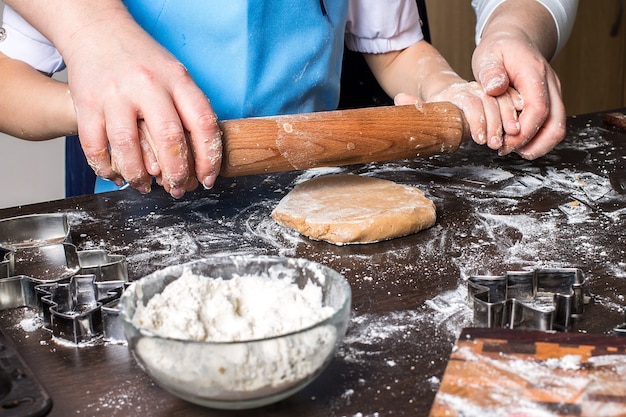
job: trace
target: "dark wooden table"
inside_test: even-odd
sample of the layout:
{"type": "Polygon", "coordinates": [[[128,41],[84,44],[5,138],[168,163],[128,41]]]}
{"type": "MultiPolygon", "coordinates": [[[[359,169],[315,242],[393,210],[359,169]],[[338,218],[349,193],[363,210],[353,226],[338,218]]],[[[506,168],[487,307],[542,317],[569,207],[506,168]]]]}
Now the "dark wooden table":
{"type": "Polygon", "coordinates": [[[135,363],[126,346],[100,343],[81,347],[59,344],[45,329],[26,329],[19,323],[33,313],[25,309],[7,310],[0,315],[0,323],[50,394],[54,404],[49,416],[381,416],[388,415],[427,416],[453,345],[462,328],[472,325],[471,311],[465,302],[465,281],[470,274],[547,267],[579,267],[585,273],[590,301],[583,315],[569,331],[606,334],[623,321],[626,286],[626,135],[602,123],[600,114],[569,118],[567,139],[547,156],[531,163],[515,156],[499,157],[492,151],[468,142],[455,154],[414,161],[220,180],[214,190],[199,190],[176,201],[159,189],[145,196],[129,190],[0,210],[0,218],[35,213],[66,212],[70,218],[72,238],[79,250],[99,248],[128,257],[130,279],[135,279],[166,266],[215,254],[253,253],[302,257],[323,263],[343,273],[351,283],[353,294],[352,316],[347,336],[333,362],[318,379],[293,397],[262,409],[239,412],[227,412],[199,407],[176,398],[154,384],[135,363]],[[377,244],[340,247],[303,238],[276,225],[268,215],[282,196],[297,182],[315,174],[341,171],[371,175],[421,187],[437,204],[438,222],[433,228],[415,235],[377,244]]]}

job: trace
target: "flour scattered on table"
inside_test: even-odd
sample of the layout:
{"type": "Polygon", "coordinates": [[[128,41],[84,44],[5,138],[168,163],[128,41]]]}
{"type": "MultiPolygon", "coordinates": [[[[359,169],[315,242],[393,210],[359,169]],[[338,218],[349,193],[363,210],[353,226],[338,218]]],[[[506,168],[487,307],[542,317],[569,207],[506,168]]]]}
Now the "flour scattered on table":
{"type": "Polygon", "coordinates": [[[84,410],[76,410],[76,415],[80,416],[84,415],[89,416],[96,415],[119,416],[136,416],[151,415],[141,404],[146,403],[150,404],[150,411],[162,409],[167,409],[170,405],[170,400],[160,389],[148,390],[138,384],[133,380],[118,381],[118,383],[115,389],[105,393],[86,392],[86,398],[91,400],[85,403],[84,410]]]}
{"type": "Polygon", "coordinates": [[[27,333],[35,332],[43,327],[43,321],[41,317],[39,317],[37,310],[29,307],[20,307],[4,310],[3,313],[9,315],[13,318],[12,322],[16,324],[13,327],[27,333]]]}
{"type": "Polygon", "coordinates": [[[43,322],[41,318],[39,317],[34,317],[32,318],[26,318],[20,321],[19,326],[22,330],[28,332],[32,332],[43,327],[43,322]]]}
{"type": "Polygon", "coordinates": [[[438,328],[442,328],[449,334],[457,338],[462,329],[472,325],[473,321],[473,312],[466,300],[468,296],[466,283],[462,282],[458,287],[452,290],[444,292],[425,302],[425,305],[432,309],[432,314],[431,319],[438,328]]]}
{"type": "Polygon", "coordinates": [[[96,222],[95,218],[89,214],[83,211],[70,211],[65,213],[67,216],[70,227],[74,227],[86,222],[96,222]]]}
{"type": "Polygon", "coordinates": [[[442,167],[431,170],[431,173],[435,175],[447,178],[461,178],[465,181],[477,184],[493,184],[503,182],[514,177],[513,174],[503,169],[473,166],[460,166],[458,167],[442,167]]]}
{"type": "Polygon", "coordinates": [[[256,240],[260,239],[276,250],[278,255],[283,256],[295,256],[297,245],[303,241],[303,237],[297,232],[287,228],[281,227],[271,218],[270,214],[275,204],[275,201],[265,200],[259,203],[251,205],[241,212],[237,217],[245,226],[243,234],[247,239],[256,240]]]}

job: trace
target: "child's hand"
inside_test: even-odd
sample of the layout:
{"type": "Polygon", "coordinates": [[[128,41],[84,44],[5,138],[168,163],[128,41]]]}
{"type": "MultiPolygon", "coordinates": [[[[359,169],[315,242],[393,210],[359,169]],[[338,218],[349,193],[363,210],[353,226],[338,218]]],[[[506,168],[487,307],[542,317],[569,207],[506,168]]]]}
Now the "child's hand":
{"type": "MultiPolygon", "coordinates": [[[[482,145],[486,144],[492,149],[502,152],[506,135],[519,135],[520,127],[517,117],[518,111],[523,103],[518,93],[511,88],[503,94],[497,97],[488,96],[477,82],[456,82],[431,97],[428,101],[432,102],[445,101],[451,102],[462,110],[470,127],[472,137],[475,142],[482,145]]],[[[400,93],[394,99],[395,105],[413,104],[419,101],[415,96],[400,93]]]]}

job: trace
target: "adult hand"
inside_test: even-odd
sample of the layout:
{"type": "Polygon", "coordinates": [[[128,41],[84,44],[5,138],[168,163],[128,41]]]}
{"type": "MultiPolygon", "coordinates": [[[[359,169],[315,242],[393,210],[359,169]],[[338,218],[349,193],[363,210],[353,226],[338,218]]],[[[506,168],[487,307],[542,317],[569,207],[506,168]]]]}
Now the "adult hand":
{"type": "MultiPolygon", "coordinates": [[[[503,155],[514,151],[527,159],[534,159],[543,155],[551,150],[564,138],[566,130],[566,113],[562,99],[559,79],[545,57],[553,53],[556,40],[554,31],[549,31],[542,37],[532,30],[532,26],[543,20],[553,23],[552,18],[541,5],[535,4],[536,10],[527,9],[514,11],[519,18],[510,20],[513,5],[500,6],[483,33],[483,36],[472,57],[472,66],[475,77],[488,95],[495,97],[501,102],[502,95],[513,89],[519,93],[518,102],[513,105],[519,112],[519,120],[520,128],[517,134],[505,133],[503,148],[499,151],[503,155]]],[[[508,96],[518,98],[515,94],[508,96]]]]}
{"type": "Polygon", "coordinates": [[[68,66],[68,82],[76,108],[79,136],[87,159],[97,175],[110,179],[119,184],[124,180],[141,192],[149,192],[152,176],[157,175],[165,189],[176,198],[195,188],[199,181],[208,189],[214,184],[221,163],[221,137],[216,118],[207,98],[195,84],[183,65],[139,27],[128,14],[120,16],[119,12],[102,15],[98,21],[83,25],[61,51],[68,66]],[[152,156],[144,155],[148,148],[142,146],[138,129],[138,121],[143,121],[150,138],[152,156]],[[116,30],[102,30],[113,26],[116,30]]]}
{"type": "MultiPolygon", "coordinates": [[[[138,129],[139,141],[143,157],[143,162],[149,175],[155,178],[157,183],[167,189],[167,183],[164,183],[162,171],[157,158],[158,148],[150,134],[148,127],[144,120],[138,120],[138,129]]],[[[190,190],[195,189],[198,183],[195,177],[190,177],[184,189],[190,190]]],[[[193,166],[194,162],[189,153],[187,163],[188,162],[189,166],[193,166]]],[[[114,170],[118,165],[115,158],[112,155],[112,163],[114,170]]],[[[149,184],[146,192],[150,191],[149,184]]],[[[189,136],[186,137],[189,141],[189,136]]]]}

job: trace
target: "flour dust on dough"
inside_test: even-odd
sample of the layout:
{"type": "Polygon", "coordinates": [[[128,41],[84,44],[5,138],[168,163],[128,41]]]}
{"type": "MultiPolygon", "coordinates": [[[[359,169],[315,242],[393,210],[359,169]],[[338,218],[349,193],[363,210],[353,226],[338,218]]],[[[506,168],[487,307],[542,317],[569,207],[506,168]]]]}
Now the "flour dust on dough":
{"type": "Polygon", "coordinates": [[[310,238],[325,241],[339,245],[372,243],[412,234],[432,226],[436,220],[435,204],[417,188],[377,178],[344,174],[318,177],[296,185],[279,203],[272,212],[272,216],[277,222],[310,238]]]}

